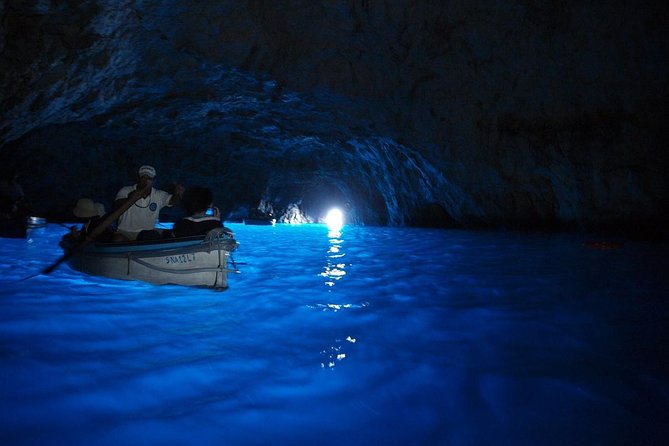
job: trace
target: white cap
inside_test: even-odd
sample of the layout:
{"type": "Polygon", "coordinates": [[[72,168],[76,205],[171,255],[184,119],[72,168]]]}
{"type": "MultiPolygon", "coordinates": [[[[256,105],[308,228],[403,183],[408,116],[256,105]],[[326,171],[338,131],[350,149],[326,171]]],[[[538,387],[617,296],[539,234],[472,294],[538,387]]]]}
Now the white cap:
{"type": "Polygon", "coordinates": [[[149,165],[144,165],[139,168],[138,173],[140,177],[144,175],[153,178],[156,176],[156,172],[155,168],[149,165]]]}

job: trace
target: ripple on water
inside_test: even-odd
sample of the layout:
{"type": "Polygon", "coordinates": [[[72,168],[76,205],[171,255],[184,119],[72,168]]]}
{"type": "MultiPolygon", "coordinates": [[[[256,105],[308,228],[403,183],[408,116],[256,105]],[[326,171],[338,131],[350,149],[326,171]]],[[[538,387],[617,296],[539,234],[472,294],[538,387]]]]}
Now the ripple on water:
{"type": "Polygon", "coordinates": [[[259,227],[230,224],[242,244],[234,255],[242,274],[232,275],[225,292],[111,280],[83,275],[63,265],[51,274],[20,280],[53,263],[61,254],[57,244],[65,228],[52,225],[29,239],[0,241],[0,412],[0,442],[7,444],[187,444],[292,444],[301,443],[352,444],[487,444],[503,439],[510,444],[652,443],[669,435],[669,376],[662,339],[669,339],[666,293],[667,247],[627,242],[623,250],[585,250],[579,236],[386,228],[345,227],[334,237],[323,225],[259,227]]]}

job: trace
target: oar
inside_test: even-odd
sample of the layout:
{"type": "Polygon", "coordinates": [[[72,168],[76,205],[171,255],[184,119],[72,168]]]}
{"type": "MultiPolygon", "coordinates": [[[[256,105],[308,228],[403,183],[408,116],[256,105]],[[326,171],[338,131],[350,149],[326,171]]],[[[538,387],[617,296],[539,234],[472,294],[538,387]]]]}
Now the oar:
{"type": "Polygon", "coordinates": [[[148,186],[143,189],[135,191],[129,195],[127,201],[117,209],[108,215],[90,234],[86,234],[84,240],[64,253],[65,254],[53,264],[43,270],[40,274],[49,274],[54,271],[57,267],[90,243],[95,241],[98,236],[100,235],[116,220],[137,201],[150,190],[150,186],[148,186]]]}

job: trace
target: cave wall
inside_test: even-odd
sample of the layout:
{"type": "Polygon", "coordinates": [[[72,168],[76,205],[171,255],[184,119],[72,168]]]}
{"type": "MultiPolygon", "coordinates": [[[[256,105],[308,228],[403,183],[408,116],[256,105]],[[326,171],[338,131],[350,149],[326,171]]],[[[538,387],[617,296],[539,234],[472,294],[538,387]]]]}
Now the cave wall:
{"type": "Polygon", "coordinates": [[[2,95],[0,137],[3,164],[23,170],[49,159],[37,177],[25,179],[29,188],[67,191],[65,198],[51,195],[40,205],[64,205],[97,185],[60,189],[84,170],[108,189],[127,182],[134,165],[152,160],[168,178],[205,183],[227,193],[229,211],[248,205],[261,194],[278,201],[299,202],[314,188],[336,189],[357,222],[376,224],[449,224],[543,227],[657,226],[667,221],[667,133],[663,128],[669,102],[667,16],[660,2],[492,1],[116,1],[2,1],[0,53],[2,95]],[[49,173],[56,166],[61,178],[49,173]]]}
{"type": "Polygon", "coordinates": [[[535,225],[556,222],[582,224],[655,218],[667,205],[665,176],[668,138],[663,123],[669,114],[667,16],[660,2],[581,2],[531,1],[509,2],[366,2],[315,2],[309,6],[291,1],[292,8],[269,2],[253,2],[250,16],[245,8],[221,9],[219,19],[229,25],[209,30],[211,35],[188,33],[182,43],[194,52],[222,54],[249,69],[267,71],[289,86],[326,87],[349,96],[372,101],[374,110],[383,110],[382,116],[363,107],[360,117],[368,113],[403,137],[422,146],[443,172],[475,198],[460,217],[472,221],[518,221],[535,225]],[[211,50],[207,42],[231,42],[211,50]]]}

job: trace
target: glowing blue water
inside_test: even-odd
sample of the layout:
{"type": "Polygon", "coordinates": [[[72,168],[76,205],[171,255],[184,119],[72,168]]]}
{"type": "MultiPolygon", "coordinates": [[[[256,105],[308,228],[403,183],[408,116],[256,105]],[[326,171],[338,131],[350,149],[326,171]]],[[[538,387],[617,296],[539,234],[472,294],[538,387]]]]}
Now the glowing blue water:
{"type": "Polygon", "coordinates": [[[23,445],[63,444],[78,445],[160,444],[237,445],[300,444],[342,445],[481,444],[651,444],[669,435],[669,369],[666,343],[669,339],[668,266],[666,246],[627,242],[622,249],[587,249],[581,236],[349,227],[337,237],[321,225],[258,227],[230,224],[242,245],[234,257],[243,273],[229,277],[230,289],[225,292],[109,280],[82,275],[63,265],[50,275],[17,282],[51,263],[61,254],[56,244],[64,229],[56,224],[32,233],[30,240],[0,240],[0,444],[23,445]]]}

